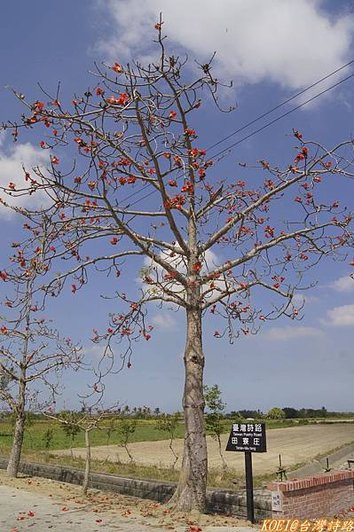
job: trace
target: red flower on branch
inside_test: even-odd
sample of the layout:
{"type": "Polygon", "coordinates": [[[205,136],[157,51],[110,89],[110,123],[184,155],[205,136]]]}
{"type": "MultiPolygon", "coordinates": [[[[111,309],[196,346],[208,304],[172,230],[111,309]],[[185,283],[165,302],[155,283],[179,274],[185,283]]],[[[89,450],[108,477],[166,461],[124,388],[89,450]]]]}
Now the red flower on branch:
{"type": "Polygon", "coordinates": [[[118,63],[116,62],[112,65],[111,70],[112,70],[117,73],[121,73],[123,70],[122,66],[118,63]]]}

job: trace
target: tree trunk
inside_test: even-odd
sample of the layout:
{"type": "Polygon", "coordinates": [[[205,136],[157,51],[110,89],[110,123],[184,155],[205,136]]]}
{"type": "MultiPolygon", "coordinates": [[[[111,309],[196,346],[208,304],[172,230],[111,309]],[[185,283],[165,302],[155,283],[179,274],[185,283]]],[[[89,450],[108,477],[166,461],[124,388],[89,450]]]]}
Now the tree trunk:
{"type": "Polygon", "coordinates": [[[7,475],[11,477],[17,477],[20,461],[21,455],[24,436],[25,424],[25,391],[26,385],[24,380],[20,380],[19,385],[19,393],[17,406],[16,411],[16,419],[15,424],[13,441],[8,463],[7,470],[7,475]]]}
{"type": "Polygon", "coordinates": [[[92,429],[86,429],[85,432],[85,444],[86,450],[85,467],[83,484],[82,489],[83,487],[83,494],[86,495],[88,490],[90,476],[91,462],[91,451],[90,434],[90,430],[92,429]]]}
{"type": "Polygon", "coordinates": [[[207,450],[204,423],[204,406],[203,383],[204,357],[202,346],[201,310],[195,308],[193,309],[187,308],[187,334],[185,351],[184,355],[185,379],[183,402],[185,425],[185,434],[183,459],[180,477],[176,491],[169,503],[177,510],[186,511],[197,510],[201,512],[205,512],[207,476],[207,450]]]}

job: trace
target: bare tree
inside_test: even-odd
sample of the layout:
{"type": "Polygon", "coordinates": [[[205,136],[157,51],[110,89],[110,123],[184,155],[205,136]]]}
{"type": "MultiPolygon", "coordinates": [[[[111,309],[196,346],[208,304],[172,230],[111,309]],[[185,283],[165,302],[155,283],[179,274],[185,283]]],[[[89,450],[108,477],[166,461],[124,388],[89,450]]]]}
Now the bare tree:
{"type": "MultiPolygon", "coordinates": [[[[85,449],[85,464],[82,488],[83,494],[86,495],[89,487],[92,460],[91,453],[91,436],[94,431],[100,429],[100,425],[104,417],[104,412],[97,409],[97,406],[102,398],[102,394],[99,400],[94,400],[95,408],[88,408],[83,400],[83,407],[81,412],[72,412],[68,415],[65,413],[61,413],[55,414],[51,411],[44,411],[44,414],[49,418],[56,421],[61,424],[64,430],[67,428],[67,434],[73,434],[84,433],[85,449]]],[[[71,457],[73,458],[72,448],[71,450],[71,457]]]]}
{"type": "Polygon", "coordinates": [[[14,435],[7,470],[8,476],[17,477],[23,442],[26,420],[26,409],[33,408],[38,408],[41,402],[52,402],[59,391],[59,376],[62,370],[69,368],[77,369],[80,363],[80,348],[68,338],[61,338],[59,334],[44,317],[43,313],[37,305],[35,298],[36,283],[43,273],[41,260],[33,258],[28,263],[21,252],[12,257],[12,262],[16,262],[18,268],[14,268],[10,271],[2,271],[2,279],[10,285],[9,292],[4,301],[7,310],[6,314],[0,316],[0,373],[3,381],[6,385],[0,387],[0,400],[4,401],[13,413],[15,418],[14,435]],[[39,396],[46,393],[45,400],[39,396]]]}
{"type": "Polygon", "coordinates": [[[181,412],[176,412],[172,414],[165,413],[160,415],[156,420],[156,424],[155,428],[160,431],[167,432],[169,439],[169,448],[173,456],[174,462],[173,460],[172,469],[174,469],[179,459],[179,455],[175,451],[173,444],[180,421],[181,417],[181,412]]]}
{"type": "Polygon", "coordinates": [[[130,443],[132,435],[136,432],[137,424],[137,418],[131,418],[121,415],[117,426],[117,430],[119,437],[120,445],[123,446],[129,458],[131,464],[134,463],[134,458],[130,450],[128,444],[130,443]]]}
{"type": "Polygon", "coordinates": [[[353,175],[353,147],[350,139],[328,150],[315,141],[306,142],[299,131],[294,131],[296,152],[284,169],[263,160],[251,168],[240,168],[244,178],[220,178],[216,170],[218,160],[212,160],[198,141],[198,134],[193,126],[193,117],[203,105],[215,102],[218,83],[213,77],[211,62],[201,65],[197,79],[191,79],[191,70],[185,69],[185,61],[167,53],[160,22],[156,26],[160,56],[156,62],[147,66],[139,64],[98,66],[95,75],[98,84],[66,105],[59,94],[46,94],[47,103],[39,99],[33,103],[18,95],[27,112],[20,123],[6,124],[16,139],[21,132],[30,133],[37,126],[45,131],[41,146],[51,154],[48,168],[26,169],[23,188],[11,183],[2,186],[3,191],[12,197],[27,194],[46,194],[47,204],[42,210],[19,209],[28,219],[28,239],[42,239],[51,242],[52,253],[47,263],[55,263],[60,272],[46,287],[47,293],[57,295],[69,284],[74,295],[89,281],[90,268],[102,271],[114,278],[111,296],[121,301],[121,310],[111,315],[105,333],[96,331],[93,340],[107,342],[101,371],[114,371],[125,365],[131,367],[132,341],[150,338],[152,328],[147,321],[146,304],[155,302],[184,310],[186,318],[186,342],[184,354],[185,379],[183,405],[186,431],[180,481],[171,502],[178,510],[204,509],[207,480],[207,451],[204,426],[203,374],[205,362],[202,340],[203,320],[205,316],[224,318],[225,328],[215,331],[214,336],[232,338],[257,332],[262,322],[284,314],[296,320],[301,313],[292,300],[296,289],[305,288],[302,280],[307,270],[352,241],[352,214],[339,205],[327,181],[353,175]],[[128,269],[142,272],[140,294],[126,294],[128,269]],[[268,293],[269,307],[262,308],[253,301],[263,291],[268,293]],[[74,160],[71,166],[60,160],[63,152],[74,160]],[[41,231],[43,217],[47,222],[45,236],[41,231]],[[113,356],[119,348],[120,356],[113,356]]]}

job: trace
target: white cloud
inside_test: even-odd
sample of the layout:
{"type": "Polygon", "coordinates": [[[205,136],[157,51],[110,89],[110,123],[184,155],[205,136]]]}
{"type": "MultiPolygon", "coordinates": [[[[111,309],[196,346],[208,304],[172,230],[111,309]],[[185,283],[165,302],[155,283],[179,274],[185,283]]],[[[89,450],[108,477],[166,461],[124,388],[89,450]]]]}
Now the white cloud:
{"type": "Polygon", "coordinates": [[[354,304],[350,304],[348,305],[339,306],[327,311],[327,324],[334,326],[354,326],[354,304]]]}
{"type": "Polygon", "coordinates": [[[350,275],[346,275],[348,276],[343,276],[334,281],[330,286],[335,290],[339,292],[346,293],[344,292],[354,291],[354,278],[350,275]]]}
{"type": "Polygon", "coordinates": [[[224,0],[220,3],[213,0],[136,0],[99,0],[98,4],[104,12],[107,22],[107,14],[112,21],[110,38],[105,34],[98,46],[107,58],[119,61],[133,57],[149,56],[151,52],[149,45],[154,37],[153,26],[162,11],[165,22],[164,29],[170,40],[187,50],[201,62],[207,61],[213,52],[217,51],[217,66],[226,79],[233,78],[236,83],[256,83],[265,80],[276,82],[282,86],[296,89],[310,83],[337,68],[348,60],[351,42],[354,34],[354,17],[351,13],[336,17],[322,8],[323,0],[276,0],[266,2],[262,0],[224,0]]]}
{"type": "Polygon", "coordinates": [[[318,337],[323,335],[323,331],[314,327],[306,326],[286,326],[282,327],[273,327],[262,336],[270,340],[280,341],[291,340],[301,338],[313,338],[318,337]]]}
{"type": "Polygon", "coordinates": [[[319,298],[313,295],[308,295],[302,292],[297,292],[294,296],[292,300],[293,305],[296,307],[302,307],[311,303],[319,302],[319,298]]]}
{"type": "Polygon", "coordinates": [[[177,321],[172,317],[170,313],[165,312],[163,313],[159,313],[152,316],[151,321],[152,323],[162,329],[170,329],[168,330],[175,328],[177,321]]]}
{"type": "MultiPolygon", "coordinates": [[[[15,184],[17,188],[23,188],[27,185],[25,184],[23,167],[30,172],[32,168],[40,166],[48,162],[48,154],[41,149],[36,147],[29,143],[21,143],[12,145],[9,149],[5,151],[2,145],[4,140],[3,137],[0,143],[0,185],[6,187],[11,182],[15,184]]],[[[8,195],[3,193],[2,198],[5,202],[12,206],[32,208],[37,208],[46,203],[48,199],[43,193],[37,192],[30,195],[26,194],[17,197],[8,195]]],[[[11,217],[12,211],[0,205],[0,217],[11,217]]]]}
{"type": "MultiPolygon", "coordinates": [[[[166,272],[161,266],[153,261],[148,257],[144,257],[144,273],[155,280],[158,280],[161,285],[167,286],[169,290],[179,296],[179,298],[184,299],[185,297],[185,288],[176,280],[173,281],[164,279],[166,272]]],[[[185,257],[177,254],[175,256],[171,256],[171,252],[161,251],[160,256],[164,261],[173,266],[174,269],[186,275],[187,267],[185,257]]],[[[204,254],[203,258],[201,258],[202,266],[201,271],[202,275],[212,271],[220,264],[220,260],[218,257],[213,251],[209,249],[204,254]]],[[[160,294],[163,300],[162,295],[158,287],[154,286],[145,285],[146,292],[155,295],[160,294]]],[[[225,280],[216,280],[213,284],[218,290],[225,290],[226,288],[225,280]]],[[[213,290],[206,296],[210,299],[215,291],[213,290]]],[[[204,285],[203,289],[208,291],[209,285],[204,285]]],[[[140,278],[138,280],[141,284],[144,280],[140,278]]]]}

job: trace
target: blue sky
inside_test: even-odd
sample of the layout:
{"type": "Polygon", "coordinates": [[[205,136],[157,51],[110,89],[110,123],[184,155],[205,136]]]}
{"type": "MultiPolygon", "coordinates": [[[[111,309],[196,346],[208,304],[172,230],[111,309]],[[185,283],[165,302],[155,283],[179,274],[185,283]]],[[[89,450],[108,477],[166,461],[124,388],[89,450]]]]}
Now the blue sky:
{"type": "MultiPolygon", "coordinates": [[[[237,110],[230,114],[220,114],[211,106],[205,109],[198,125],[202,144],[209,146],[300,90],[354,58],[354,17],[351,1],[289,0],[223,0],[217,3],[212,0],[175,1],[169,0],[100,0],[46,2],[39,0],[34,3],[21,0],[3,6],[0,28],[1,63],[0,68],[0,121],[16,119],[22,110],[8,87],[24,93],[29,99],[41,98],[38,82],[52,94],[60,81],[63,98],[70,99],[95,83],[90,74],[94,61],[125,62],[135,58],[147,60],[153,56],[153,25],[160,11],[164,11],[165,29],[171,48],[203,63],[216,51],[215,71],[218,77],[233,82],[233,89],[220,93],[223,105],[237,105],[237,110]]],[[[310,274],[309,281],[317,284],[304,294],[306,301],[303,319],[296,323],[282,319],[267,326],[257,336],[241,338],[232,345],[212,337],[216,325],[208,320],[205,325],[206,383],[219,385],[229,409],[256,408],[267,410],[273,406],[318,407],[325,406],[329,409],[354,410],[352,391],[354,372],[353,333],[354,327],[354,281],[351,277],[350,257],[342,262],[328,262],[310,274]]],[[[150,341],[136,344],[132,368],[109,378],[106,403],[120,401],[134,406],[146,404],[166,410],[180,409],[183,381],[184,318],[181,313],[151,308],[151,321],[156,328],[150,341]]],[[[223,162],[219,171],[233,176],[240,172],[239,162],[266,159],[282,165],[293,157],[292,128],[301,130],[306,138],[317,140],[328,147],[353,136],[353,77],[336,89],[237,146],[223,162]]],[[[100,298],[101,293],[110,294],[112,285],[103,277],[93,277],[91,284],[74,297],[69,292],[54,302],[48,310],[58,328],[82,342],[89,358],[99,357],[99,348],[88,341],[93,327],[105,326],[106,317],[113,304],[100,298]]],[[[45,161],[36,138],[21,138],[17,145],[12,144],[8,135],[0,138],[0,180],[13,180],[23,161],[28,167],[45,161]]],[[[2,235],[1,260],[4,264],[9,253],[7,244],[17,237],[19,222],[1,209],[2,235]]],[[[75,405],[75,392],[81,390],[83,385],[76,377],[68,376],[66,380],[65,404],[75,405]]],[[[352,67],[298,99],[291,105],[296,105],[354,71],[352,67]]],[[[333,195],[348,195],[347,204],[353,210],[353,201],[349,183],[341,191],[333,183],[333,195]]],[[[266,123],[266,119],[232,138],[230,142],[234,142],[266,123]]],[[[137,271],[132,266],[129,285],[136,289],[137,271]]],[[[5,294],[5,285],[0,285],[1,295],[5,294]]],[[[278,114],[290,109],[288,104],[278,114]]]]}

